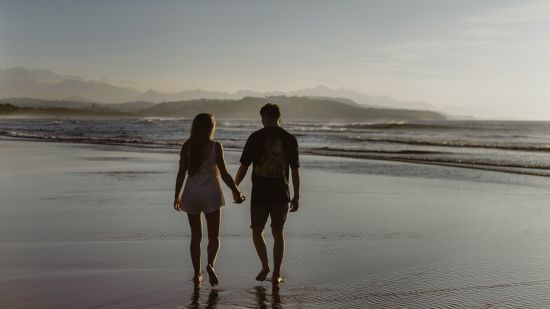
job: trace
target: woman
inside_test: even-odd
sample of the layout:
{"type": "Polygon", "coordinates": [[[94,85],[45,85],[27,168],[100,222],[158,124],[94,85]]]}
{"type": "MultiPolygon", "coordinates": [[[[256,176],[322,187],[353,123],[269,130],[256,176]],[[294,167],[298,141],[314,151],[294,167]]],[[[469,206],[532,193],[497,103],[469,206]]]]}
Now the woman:
{"type": "Polygon", "coordinates": [[[220,243],[219,238],[220,229],[221,207],[225,204],[218,177],[220,175],[225,184],[232,190],[234,201],[241,204],[245,198],[236,185],[232,177],[228,174],[224,160],[223,149],[220,143],[213,140],[215,128],[215,121],[213,115],[202,113],[196,116],[193,120],[189,139],[183,144],[180,154],[179,169],[176,182],[174,206],[175,210],[187,212],[191,231],[191,239],[190,250],[194,273],[193,281],[197,284],[202,281],[201,266],[201,251],[200,244],[202,235],[201,212],[205,214],[208,233],[208,263],[206,267],[209,277],[210,284],[215,287],[218,283],[218,278],[215,271],[214,266],[220,243]],[[188,177],[180,199],[180,193],[187,172],[188,177]]]}

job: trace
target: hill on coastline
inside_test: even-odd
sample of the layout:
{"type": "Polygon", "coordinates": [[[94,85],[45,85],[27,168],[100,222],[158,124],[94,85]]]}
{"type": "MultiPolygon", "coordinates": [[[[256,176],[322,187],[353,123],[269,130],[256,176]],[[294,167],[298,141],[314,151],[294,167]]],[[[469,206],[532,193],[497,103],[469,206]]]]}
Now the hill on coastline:
{"type": "Polygon", "coordinates": [[[421,110],[396,109],[365,107],[348,100],[334,100],[326,98],[273,96],[266,98],[248,97],[237,100],[226,100],[204,99],[161,103],[157,104],[146,102],[134,102],[119,104],[103,104],[53,100],[25,99],[6,99],[4,103],[11,103],[0,106],[0,115],[20,115],[65,116],[78,115],[96,117],[108,116],[131,117],[180,117],[191,118],[202,112],[211,113],[220,119],[257,119],[259,110],[265,103],[277,103],[281,108],[284,119],[339,120],[441,120],[446,118],[443,114],[431,111],[421,110]]]}
{"type": "Polygon", "coordinates": [[[4,102],[0,102],[0,116],[21,116],[44,117],[68,117],[72,116],[81,117],[104,117],[108,116],[113,117],[128,116],[128,114],[120,111],[95,105],[85,108],[50,107],[23,107],[4,102]]]}
{"type": "Polygon", "coordinates": [[[446,119],[445,115],[432,111],[396,109],[364,107],[336,100],[324,98],[273,96],[265,98],[248,97],[238,100],[208,100],[204,99],[187,101],[159,103],[149,108],[142,110],[139,114],[143,116],[176,117],[192,117],[200,112],[213,113],[217,118],[238,119],[257,119],[260,107],[267,103],[275,103],[280,106],[285,119],[307,119],[334,120],[338,119],[363,120],[437,120],[446,119]]]}

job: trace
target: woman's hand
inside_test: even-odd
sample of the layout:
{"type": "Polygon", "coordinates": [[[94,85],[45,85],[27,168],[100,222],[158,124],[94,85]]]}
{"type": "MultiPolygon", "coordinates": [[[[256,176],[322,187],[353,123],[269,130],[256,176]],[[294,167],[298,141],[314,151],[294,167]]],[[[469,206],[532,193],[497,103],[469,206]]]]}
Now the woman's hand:
{"type": "Polygon", "coordinates": [[[173,206],[176,211],[180,211],[181,210],[180,207],[180,202],[181,202],[180,198],[175,198],[173,206]]]}

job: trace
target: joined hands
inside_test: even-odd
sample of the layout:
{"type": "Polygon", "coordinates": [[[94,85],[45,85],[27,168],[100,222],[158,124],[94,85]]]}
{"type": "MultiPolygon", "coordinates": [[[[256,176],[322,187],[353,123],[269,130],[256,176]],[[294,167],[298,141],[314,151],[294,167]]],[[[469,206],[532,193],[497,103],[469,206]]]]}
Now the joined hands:
{"type": "Polygon", "coordinates": [[[239,204],[243,203],[246,199],[246,197],[242,191],[233,191],[233,197],[234,203],[239,204]]]}

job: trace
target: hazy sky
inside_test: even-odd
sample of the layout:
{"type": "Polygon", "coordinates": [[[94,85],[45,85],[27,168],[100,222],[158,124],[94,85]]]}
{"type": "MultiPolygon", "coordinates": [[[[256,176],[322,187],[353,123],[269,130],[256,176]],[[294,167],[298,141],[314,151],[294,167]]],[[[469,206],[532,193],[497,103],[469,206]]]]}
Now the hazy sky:
{"type": "Polygon", "coordinates": [[[57,0],[0,0],[0,67],[22,66],[31,69],[48,69],[62,74],[76,75],[95,80],[105,78],[114,83],[144,90],[151,88],[164,92],[199,88],[228,91],[247,89],[263,91],[274,90],[292,90],[323,84],[330,87],[347,87],[371,94],[385,94],[401,100],[420,100],[459,114],[476,114],[488,117],[550,119],[550,1],[462,0],[390,1],[298,1],[221,1],[57,0]]]}

